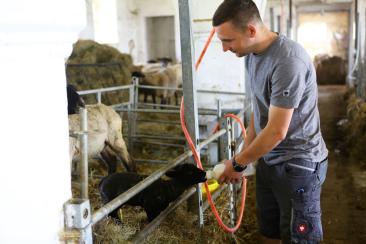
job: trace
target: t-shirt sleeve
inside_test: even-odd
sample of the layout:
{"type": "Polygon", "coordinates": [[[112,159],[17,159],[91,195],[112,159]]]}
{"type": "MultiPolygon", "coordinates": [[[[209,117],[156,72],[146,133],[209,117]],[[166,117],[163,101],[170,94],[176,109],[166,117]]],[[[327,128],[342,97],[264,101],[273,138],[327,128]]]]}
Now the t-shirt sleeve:
{"type": "Polygon", "coordinates": [[[307,68],[304,62],[297,58],[289,58],[285,61],[280,63],[274,70],[271,81],[271,89],[270,104],[278,107],[285,108],[297,108],[302,98],[305,88],[305,82],[308,69],[307,68]]]}

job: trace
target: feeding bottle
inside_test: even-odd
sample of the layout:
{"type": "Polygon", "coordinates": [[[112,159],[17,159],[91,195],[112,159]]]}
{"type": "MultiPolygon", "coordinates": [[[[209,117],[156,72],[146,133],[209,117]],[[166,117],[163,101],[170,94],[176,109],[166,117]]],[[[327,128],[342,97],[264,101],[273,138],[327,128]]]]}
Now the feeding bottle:
{"type": "Polygon", "coordinates": [[[221,175],[224,171],[225,169],[225,165],[224,163],[220,163],[220,164],[215,165],[215,167],[211,170],[206,171],[206,176],[207,180],[214,179],[218,180],[221,175]]]}

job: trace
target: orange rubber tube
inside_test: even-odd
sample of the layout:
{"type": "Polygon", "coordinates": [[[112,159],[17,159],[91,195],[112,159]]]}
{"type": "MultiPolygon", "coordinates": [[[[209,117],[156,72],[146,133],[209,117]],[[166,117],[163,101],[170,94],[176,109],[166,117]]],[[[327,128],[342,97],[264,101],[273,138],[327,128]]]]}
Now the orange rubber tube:
{"type": "MultiPolygon", "coordinates": [[[[205,187],[209,204],[214,214],[216,219],[219,224],[225,231],[233,233],[240,227],[245,207],[246,192],[247,184],[247,180],[243,175],[242,188],[242,193],[241,206],[240,210],[239,217],[235,226],[231,228],[225,225],[219,215],[211,196],[208,186],[207,182],[204,183],[205,187]]],[[[202,164],[197,152],[194,144],[190,136],[185,124],[184,109],[184,97],[182,97],[180,108],[180,118],[181,126],[189,146],[192,152],[198,168],[203,169],[202,164]]],[[[205,44],[204,48],[201,53],[196,63],[195,68],[197,70],[201,62],[203,57],[206,52],[216,30],[212,29],[210,33],[209,37],[205,44]]],[[[238,121],[241,127],[242,131],[242,135],[245,140],[246,137],[246,130],[243,124],[240,119],[236,116],[232,114],[228,114],[223,117],[231,117],[238,121]]]]}
{"type": "MultiPolygon", "coordinates": [[[[245,206],[246,193],[246,189],[247,181],[245,177],[243,177],[242,186],[242,196],[240,212],[239,217],[236,224],[233,228],[231,228],[225,225],[220,217],[212,199],[210,191],[209,191],[207,182],[204,183],[205,187],[208,201],[217,221],[222,228],[228,232],[234,233],[240,226],[244,212],[245,206]]],[[[199,157],[194,145],[194,144],[185,126],[184,109],[183,102],[184,104],[184,98],[182,98],[181,106],[180,110],[181,122],[182,129],[187,140],[189,146],[193,154],[195,160],[197,164],[197,167],[203,170],[202,164],[199,157]]],[[[232,117],[237,120],[239,120],[241,126],[244,130],[242,131],[244,139],[245,139],[246,133],[245,128],[238,117],[232,114],[228,114],[224,116],[227,117],[232,117]]]]}
{"type": "Polygon", "coordinates": [[[213,27],[212,29],[207,40],[203,49],[195,65],[195,69],[197,70],[203,58],[203,56],[204,56],[211,41],[214,35],[215,31],[215,30],[213,27]]]}

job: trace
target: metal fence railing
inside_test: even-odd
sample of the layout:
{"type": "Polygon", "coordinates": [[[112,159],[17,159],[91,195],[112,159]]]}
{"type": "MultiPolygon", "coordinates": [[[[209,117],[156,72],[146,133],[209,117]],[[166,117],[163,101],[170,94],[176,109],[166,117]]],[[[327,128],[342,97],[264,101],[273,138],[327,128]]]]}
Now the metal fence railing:
{"type": "MultiPolygon", "coordinates": [[[[136,129],[139,123],[165,124],[169,125],[180,126],[180,122],[178,121],[145,118],[139,119],[140,114],[144,113],[165,114],[179,114],[179,106],[174,105],[139,102],[139,89],[161,90],[166,89],[181,92],[182,88],[174,88],[154,86],[147,86],[139,85],[139,80],[134,78],[132,84],[128,85],[113,87],[81,91],[78,92],[81,96],[95,94],[98,103],[103,103],[102,94],[110,92],[126,90],[129,91],[127,101],[119,104],[110,105],[119,113],[127,113],[127,118],[129,119],[123,121],[124,123],[125,132],[124,137],[127,138],[128,143],[128,147],[131,151],[135,143],[141,144],[142,143],[154,145],[158,145],[166,147],[183,148],[184,137],[178,135],[174,136],[166,136],[152,132],[150,134],[142,133],[138,133],[136,129]]],[[[216,109],[208,108],[198,108],[198,115],[203,116],[215,116],[218,121],[221,116],[218,111],[235,113],[239,110],[228,110],[222,109],[222,104],[220,100],[218,100],[218,104],[216,109]]],[[[244,92],[218,91],[204,90],[197,90],[198,95],[199,94],[228,95],[241,98],[245,101],[246,95],[244,92]]],[[[143,162],[158,162],[155,160],[147,159],[143,162]]]]}
{"type": "MultiPolygon", "coordinates": [[[[185,161],[192,155],[192,151],[186,151],[174,159],[170,160],[159,169],[146,178],[99,209],[94,212],[93,214],[89,213],[90,222],[86,225],[81,225],[77,224],[68,226],[71,228],[78,229],[81,233],[80,239],[91,241],[91,231],[93,226],[123,204],[157,180],[169,170],[174,167],[185,161]]],[[[129,89],[130,93],[129,102],[112,106],[118,111],[126,111],[129,115],[129,124],[131,121],[135,125],[137,121],[135,114],[141,112],[170,113],[179,113],[177,108],[168,110],[164,109],[151,109],[147,110],[140,107],[138,101],[138,83],[136,82],[132,85],[118,87],[97,89],[79,92],[80,95],[92,94],[96,94],[98,102],[102,102],[102,93],[116,90],[129,89]]],[[[233,134],[234,132],[233,128],[227,126],[232,126],[232,122],[228,122],[229,118],[221,118],[222,110],[220,109],[220,114],[213,110],[199,110],[199,114],[204,115],[210,114],[220,116],[221,126],[222,129],[200,142],[197,149],[199,151],[210,143],[220,140],[220,149],[222,157],[226,157],[230,155],[224,152],[229,152],[232,145],[232,140],[236,140],[233,134]],[[221,137],[226,134],[227,136],[221,137]]],[[[140,243],[164,220],[166,216],[192,195],[196,192],[196,188],[191,188],[184,193],[155,219],[136,235],[133,240],[134,243],[140,243]]],[[[231,223],[235,223],[236,195],[236,189],[231,185],[229,185],[230,205],[230,213],[231,223]]],[[[74,201],[72,206],[74,206],[73,210],[68,212],[68,214],[84,210],[83,216],[92,208],[83,208],[77,205],[79,201],[74,201]]],[[[140,135],[129,133],[129,140],[136,139],[143,137],[153,137],[148,135],[140,135]]],[[[223,190],[227,188],[226,184],[213,195],[213,199],[217,198],[223,190]]],[[[209,203],[205,202],[198,206],[203,213],[207,208],[209,203]]],[[[239,112],[238,116],[242,117],[251,106],[247,106],[239,112]]],[[[84,177],[81,186],[87,185],[88,179],[84,177]]],[[[245,93],[229,93],[233,95],[245,96],[245,93]]],[[[237,143],[242,143],[242,139],[237,139],[237,143]]],[[[85,204],[85,201],[80,201],[80,204],[85,204]]],[[[130,132],[131,128],[129,125],[128,129],[130,132]]],[[[206,93],[211,91],[201,91],[206,93]]],[[[220,94],[222,92],[212,92],[220,94]]],[[[184,139],[182,138],[172,138],[175,139],[184,139]]],[[[151,87],[153,90],[155,87],[151,87]]]]}

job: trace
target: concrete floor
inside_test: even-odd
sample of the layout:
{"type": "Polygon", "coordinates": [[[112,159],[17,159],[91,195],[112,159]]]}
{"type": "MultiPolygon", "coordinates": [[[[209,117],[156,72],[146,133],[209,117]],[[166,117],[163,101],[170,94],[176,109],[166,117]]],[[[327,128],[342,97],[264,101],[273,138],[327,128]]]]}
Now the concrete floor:
{"type": "Polygon", "coordinates": [[[342,135],[337,127],[337,122],[346,116],[346,106],[343,97],[346,90],[345,86],[319,86],[319,108],[321,119],[321,127],[329,152],[329,164],[327,178],[323,186],[322,197],[322,217],[324,232],[324,243],[330,244],[357,243],[366,243],[366,171],[360,169],[359,162],[349,159],[343,155],[343,150],[339,148],[342,139],[342,135]]]}

